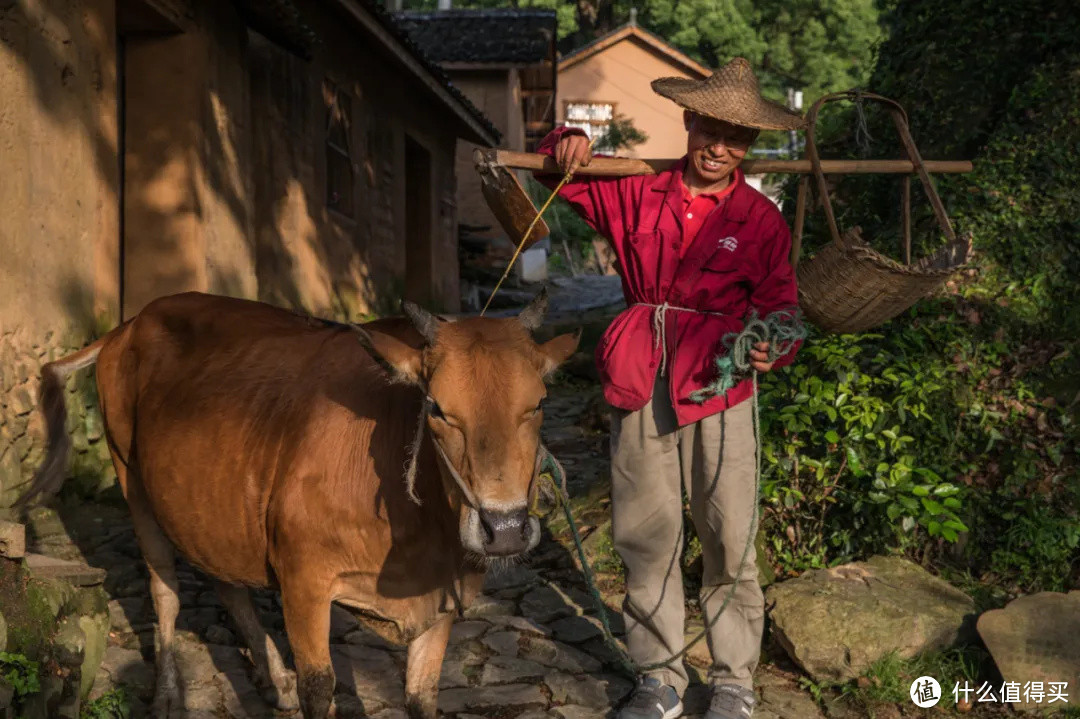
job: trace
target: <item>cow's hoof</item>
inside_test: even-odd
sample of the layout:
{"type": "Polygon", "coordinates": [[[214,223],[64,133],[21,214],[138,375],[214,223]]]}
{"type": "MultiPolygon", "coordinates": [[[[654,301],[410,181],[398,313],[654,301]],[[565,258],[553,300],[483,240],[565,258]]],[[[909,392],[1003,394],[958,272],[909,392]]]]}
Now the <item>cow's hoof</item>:
{"type": "Polygon", "coordinates": [[[284,712],[295,712],[301,707],[296,689],[295,677],[290,676],[284,680],[263,688],[262,693],[264,701],[279,711],[284,712]]]}
{"type": "Polygon", "coordinates": [[[152,709],[152,716],[156,719],[182,719],[187,715],[180,692],[176,685],[163,687],[159,687],[155,694],[152,709]]]}
{"type": "Polygon", "coordinates": [[[152,716],[156,719],[183,719],[186,714],[177,670],[174,657],[171,651],[167,650],[159,655],[158,672],[152,709],[152,716]]]}

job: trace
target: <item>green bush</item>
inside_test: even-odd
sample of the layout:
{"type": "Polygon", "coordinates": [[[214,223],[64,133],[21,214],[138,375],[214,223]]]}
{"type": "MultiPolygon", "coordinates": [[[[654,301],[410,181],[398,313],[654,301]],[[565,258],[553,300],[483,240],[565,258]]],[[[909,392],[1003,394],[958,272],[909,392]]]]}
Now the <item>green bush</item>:
{"type": "Polygon", "coordinates": [[[131,700],[126,691],[123,687],[116,687],[93,701],[86,704],[82,707],[80,719],[128,719],[131,715],[131,700]]]}
{"type": "MultiPolygon", "coordinates": [[[[573,248],[591,247],[591,242],[597,235],[566,201],[556,198],[544,214],[544,219],[551,231],[551,238],[554,243],[566,242],[573,248]]],[[[527,193],[538,210],[551,195],[550,190],[538,182],[530,174],[525,182],[527,193]]]]}
{"type": "Polygon", "coordinates": [[[991,571],[1024,588],[1063,588],[1078,558],[1073,449],[1080,438],[1068,413],[1038,397],[1026,380],[1010,376],[1025,357],[1023,345],[1008,336],[973,323],[974,315],[962,311],[964,297],[927,301],[902,320],[889,323],[875,334],[811,336],[794,365],[763,379],[761,388],[764,518],[774,562],[789,573],[898,549],[918,557],[946,558],[944,548],[968,533],[963,558],[977,572],[991,571]]]}
{"type": "Polygon", "coordinates": [[[13,705],[17,708],[21,707],[25,698],[40,692],[39,669],[39,663],[29,659],[24,655],[16,653],[0,652],[0,679],[13,689],[13,705]]]}
{"type": "MultiPolygon", "coordinates": [[[[861,336],[811,336],[794,367],[763,383],[767,516],[774,561],[789,572],[898,548],[944,569],[954,562],[967,574],[1012,592],[1066,588],[1076,581],[1080,558],[1080,499],[1077,488],[1077,400],[1080,387],[1080,314],[1073,310],[1080,283],[1080,81],[1080,20],[1069,4],[1051,1],[988,3],[982,0],[918,0],[897,4],[868,89],[900,101],[908,110],[913,135],[925,159],[973,159],[974,173],[934,178],[955,227],[974,236],[973,270],[958,274],[938,298],[924,301],[887,325],[861,336]]],[[[898,258],[900,219],[896,176],[838,177],[832,196],[840,227],[862,226],[867,240],[883,253],[898,258]]],[[[818,129],[823,157],[899,156],[899,144],[888,116],[869,103],[862,119],[852,105],[827,110],[818,129]]],[[[943,244],[931,211],[913,180],[915,258],[943,244]]],[[[829,240],[822,212],[807,217],[804,258],[829,240]]],[[[788,181],[786,213],[793,209],[794,181],[788,181]]]]}

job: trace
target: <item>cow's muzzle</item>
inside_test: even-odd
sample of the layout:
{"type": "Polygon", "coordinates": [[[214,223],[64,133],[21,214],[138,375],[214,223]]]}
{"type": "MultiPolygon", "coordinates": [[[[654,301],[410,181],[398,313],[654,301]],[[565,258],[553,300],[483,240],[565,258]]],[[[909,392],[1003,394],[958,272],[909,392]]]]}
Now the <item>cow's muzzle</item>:
{"type": "Polygon", "coordinates": [[[466,538],[466,545],[474,551],[487,557],[503,557],[517,555],[528,551],[535,547],[539,540],[540,533],[538,520],[529,514],[527,506],[508,511],[495,511],[487,509],[472,510],[473,515],[469,519],[467,532],[473,536],[466,538]]]}

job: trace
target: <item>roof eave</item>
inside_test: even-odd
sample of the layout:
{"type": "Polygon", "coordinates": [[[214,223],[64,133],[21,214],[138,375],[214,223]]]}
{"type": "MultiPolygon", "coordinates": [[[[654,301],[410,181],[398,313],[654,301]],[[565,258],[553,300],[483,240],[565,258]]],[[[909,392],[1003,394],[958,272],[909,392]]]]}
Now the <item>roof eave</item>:
{"type": "Polygon", "coordinates": [[[494,62],[464,61],[451,61],[439,62],[440,67],[447,71],[489,71],[523,69],[531,68],[544,65],[547,59],[542,59],[537,61],[527,62],[506,62],[502,61],[494,62]]]}
{"type": "Polygon", "coordinates": [[[355,0],[332,0],[358,22],[383,45],[391,50],[406,69],[413,75],[443,104],[450,108],[464,131],[462,138],[471,142],[489,147],[495,147],[500,140],[490,133],[448,90],[435,80],[420,61],[372,15],[355,0]]]}
{"type": "Polygon", "coordinates": [[[666,57],[669,61],[702,78],[707,77],[711,74],[710,70],[656,36],[635,25],[625,25],[607,34],[570,52],[559,61],[557,69],[561,72],[598,54],[626,39],[631,38],[638,41],[666,57]]]}

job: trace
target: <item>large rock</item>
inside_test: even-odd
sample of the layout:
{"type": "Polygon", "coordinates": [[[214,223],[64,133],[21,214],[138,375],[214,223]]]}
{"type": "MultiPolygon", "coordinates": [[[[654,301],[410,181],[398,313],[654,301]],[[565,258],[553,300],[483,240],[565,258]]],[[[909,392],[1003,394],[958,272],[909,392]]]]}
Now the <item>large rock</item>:
{"type": "Polygon", "coordinates": [[[816,680],[848,680],[861,674],[876,660],[895,650],[901,658],[910,658],[925,651],[947,648],[968,633],[974,614],[974,603],[966,594],[903,558],[878,556],[871,559],[825,570],[808,572],[798,578],[772,585],[766,593],[767,604],[774,604],[771,615],[775,636],[795,662],[816,680]]]}
{"type": "Polygon", "coordinates": [[[7,624],[1,611],[0,613],[0,652],[5,651],[7,646],[7,624]]]}
{"type": "Polygon", "coordinates": [[[977,628],[1005,681],[1015,683],[1020,701],[1012,702],[1015,710],[1027,711],[1066,706],[1060,699],[1049,705],[1051,683],[1066,683],[1063,693],[1070,703],[1075,703],[1077,689],[1080,685],[1080,647],[1074,639],[1080,632],[1080,590],[1067,593],[1043,592],[1018,598],[1001,609],[986,612],[978,618],[977,628]],[[1041,682],[1045,694],[1041,697],[1025,692],[1032,682],[1041,682]]]}
{"type": "Polygon", "coordinates": [[[373,701],[381,705],[401,705],[404,699],[404,686],[402,673],[389,653],[372,647],[345,644],[331,646],[331,654],[338,683],[347,686],[349,693],[359,696],[366,704],[373,701]]]}
{"type": "Polygon", "coordinates": [[[106,573],[104,569],[89,566],[81,562],[67,560],[39,554],[27,553],[24,560],[27,568],[33,577],[63,580],[77,586],[93,586],[101,584],[105,580],[106,573]]]}
{"type": "Polygon", "coordinates": [[[505,656],[495,656],[484,662],[481,684],[486,685],[512,683],[539,678],[552,671],[549,668],[529,660],[505,656]]]}
{"type": "Polygon", "coordinates": [[[107,613],[96,613],[88,615],[73,615],[65,617],[60,623],[57,633],[53,640],[57,657],[61,664],[78,669],[80,681],[79,696],[85,699],[90,693],[99,667],[105,654],[109,624],[107,613]]]}
{"type": "Polygon", "coordinates": [[[617,677],[598,678],[591,676],[574,676],[558,673],[550,673],[544,680],[551,692],[551,698],[555,703],[567,705],[577,705],[597,709],[602,709],[616,704],[632,690],[630,681],[617,677]]]}
{"type": "Polygon", "coordinates": [[[520,648],[520,634],[510,631],[498,631],[486,635],[482,640],[483,644],[489,649],[497,655],[514,657],[518,655],[520,648]]]}
{"type": "Polygon", "coordinates": [[[589,673],[599,671],[601,663],[591,656],[570,646],[541,637],[525,635],[521,637],[520,657],[572,674],[589,673]]]}
{"type": "Polygon", "coordinates": [[[516,630],[523,633],[529,634],[533,634],[546,637],[551,637],[551,630],[525,617],[500,615],[487,618],[490,623],[497,626],[516,630]]]}
{"type": "Polygon", "coordinates": [[[100,668],[100,674],[113,685],[122,685],[130,689],[135,695],[145,699],[152,698],[155,686],[155,672],[153,663],[145,660],[139,651],[116,646],[110,646],[106,649],[100,668]]]}
{"type": "Polygon", "coordinates": [[[12,559],[21,559],[25,554],[26,545],[25,536],[25,526],[21,524],[4,520],[0,520],[0,556],[12,559]]]}
{"type": "Polygon", "coordinates": [[[520,604],[520,611],[522,615],[541,624],[548,624],[555,620],[580,613],[580,608],[574,605],[573,601],[564,593],[551,585],[537,588],[525,595],[520,604]]]}
{"type": "Polygon", "coordinates": [[[459,713],[468,710],[476,711],[493,710],[505,711],[507,707],[542,707],[547,705],[547,699],[538,685],[519,683],[490,686],[450,689],[439,692],[438,707],[445,713],[459,713]]]}
{"type": "Polygon", "coordinates": [[[486,595],[480,594],[464,612],[465,618],[487,618],[500,615],[507,615],[515,612],[515,606],[513,602],[509,600],[502,600],[494,599],[486,595]]]}
{"type": "Polygon", "coordinates": [[[577,644],[602,636],[603,632],[600,620],[591,617],[579,616],[571,616],[553,622],[551,628],[557,640],[577,644]]]}
{"type": "Polygon", "coordinates": [[[562,705],[554,708],[554,712],[562,719],[602,719],[608,714],[604,710],[576,705],[562,705]]]}

